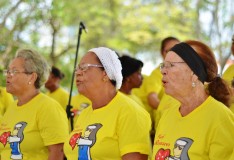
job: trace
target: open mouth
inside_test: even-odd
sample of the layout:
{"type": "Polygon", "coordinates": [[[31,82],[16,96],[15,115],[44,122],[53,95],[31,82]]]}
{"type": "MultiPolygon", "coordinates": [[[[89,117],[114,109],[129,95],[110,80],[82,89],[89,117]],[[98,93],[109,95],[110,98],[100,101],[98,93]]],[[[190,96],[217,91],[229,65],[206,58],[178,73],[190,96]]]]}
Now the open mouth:
{"type": "Polygon", "coordinates": [[[163,86],[165,86],[167,83],[167,81],[163,80],[162,81],[163,86]]]}
{"type": "Polygon", "coordinates": [[[82,81],[78,79],[77,78],[76,83],[77,85],[82,84],[82,81]]]}
{"type": "Polygon", "coordinates": [[[6,85],[9,85],[11,83],[8,81],[6,81],[6,85]]]}

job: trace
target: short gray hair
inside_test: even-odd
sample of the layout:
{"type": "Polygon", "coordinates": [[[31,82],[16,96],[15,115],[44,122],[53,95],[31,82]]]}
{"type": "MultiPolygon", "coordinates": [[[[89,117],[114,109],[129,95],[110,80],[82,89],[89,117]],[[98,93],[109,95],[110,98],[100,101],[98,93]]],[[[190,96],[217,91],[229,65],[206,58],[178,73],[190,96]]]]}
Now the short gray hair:
{"type": "Polygon", "coordinates": [[[16,52],[15,58],[23,58],[25,61],[24,67],[25,71],[31,73],[35,72],[37,75],[38,76],[37,79],[34,84],[37,89],[41,87],[47,80],[50,72],[50,68],[48,63],[47,62],[44,58],[44,57],[40,55],[40,54],[33,50],[29,49],[21,49],[16,52]]]}

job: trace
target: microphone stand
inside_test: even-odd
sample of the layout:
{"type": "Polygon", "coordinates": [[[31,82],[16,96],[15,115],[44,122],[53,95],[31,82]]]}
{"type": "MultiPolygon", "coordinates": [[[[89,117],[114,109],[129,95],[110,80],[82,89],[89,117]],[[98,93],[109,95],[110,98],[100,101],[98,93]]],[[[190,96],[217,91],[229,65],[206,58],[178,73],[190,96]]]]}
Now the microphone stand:
{"type": "Polygon", "coordinates": [[[71,110],[73,107],[71,104],[71,100],[72,96],[73,85],[75,74],[76,66],[77,64],[78,52],[80,44],[80,39],[82,32],[83,28],[87,34],[87,32],[85,26],[81,21],[79,27],[78,40],[76,48],[76,53],[74,65],[74,69],[72,73],[72,78],[70,90],[68,105],[67,104],[66,111],[68,119],[70,119],[71,130],[73,130],[74,119],[73,121],[73,119],[75,115],[74,114],[71,110]]]}

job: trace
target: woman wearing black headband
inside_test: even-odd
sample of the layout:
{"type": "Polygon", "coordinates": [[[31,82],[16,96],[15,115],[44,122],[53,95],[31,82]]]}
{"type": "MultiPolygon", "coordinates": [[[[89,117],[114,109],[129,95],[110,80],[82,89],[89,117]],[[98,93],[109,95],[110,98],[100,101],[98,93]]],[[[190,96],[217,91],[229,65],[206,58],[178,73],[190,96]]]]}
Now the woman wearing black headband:
{"type": "Polygon", "coordinates": [[[218,69],[214,55],[208,46],[198,41],[187,41],[175,45],[166,55],[164,63],[161,64],[161,72],[163,76],[162,81],[166,93],[177,99],[180,103],[178,106],[172,107],[165,111],[159,123],[155,137],[153,153],[153,159],[158,159],[162,158],[187,160],[191,159],[198,160],[208,159],[206,160],[230,159],[233,151],[234,145],[233,137],[234,133],[234,116],[227,106],[229,102],[231,92],[224,80],[221,77],[217,76],[218,69]],[[184,139],[179,146],[174,146],[176,140],[182,138],[184,139]]]}

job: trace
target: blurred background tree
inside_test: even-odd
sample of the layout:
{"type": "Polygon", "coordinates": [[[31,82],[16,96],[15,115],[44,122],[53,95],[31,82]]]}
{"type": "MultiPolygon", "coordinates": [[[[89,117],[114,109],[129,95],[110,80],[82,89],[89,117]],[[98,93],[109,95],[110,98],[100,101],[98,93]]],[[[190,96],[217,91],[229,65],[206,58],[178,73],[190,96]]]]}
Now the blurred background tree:
{"type": "MultiPolygon", "coordinates": [[[[231,38],[234,28],[234,2],[230,0],[163,0],[90,0],[88,1],[74,0],[0,0],[0,71],[7,67],[9,61],[14,55],[17,49],[26,47],[35,49],[46,57],[51,65],[59,67],[66,75],[66,77],[62,84],[69,90],[74,63],[78,32],[80,21],[84,22],[89,31],[86,35],[83,31],[79,51],[80,58],[88,49],[99,46],[106,46],[115,50],[120,54],[129,54],[133,56],[140,57],[145,64],[145,67],[149,63],[155,66],[162,60],[159,53],[161,40],[168,36],[175,36],[181,40],[194,39],[201,40],[210,46],[215,52],[220,68],[220,73],[230,56],[231,38]]],[[[0,76],[1,84],[4,85],[5,81],[3,76],[0,76]]]]}

